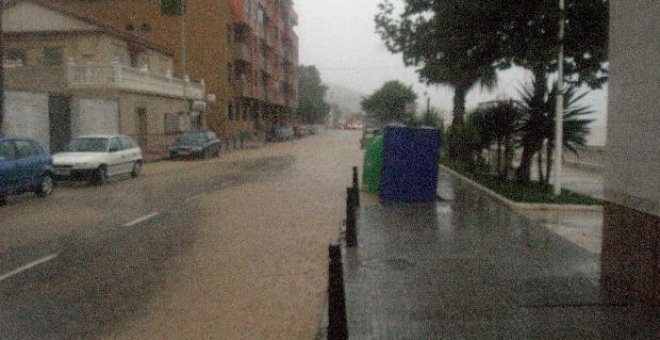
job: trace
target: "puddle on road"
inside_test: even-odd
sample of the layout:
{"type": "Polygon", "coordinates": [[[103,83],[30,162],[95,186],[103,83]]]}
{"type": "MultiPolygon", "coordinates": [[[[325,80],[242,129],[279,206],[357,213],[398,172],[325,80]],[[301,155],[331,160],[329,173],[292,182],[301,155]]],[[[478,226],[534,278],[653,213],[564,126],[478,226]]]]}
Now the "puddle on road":
{"type": "Polygon", "coordinates": [[[279,171],[284,170],[290,167],[295,161],[295,156],[278,156],[276,157],[268,157],[256,159],[240,161],[233,162],[231,165],[240,169],[244,171],[279,171]]]}

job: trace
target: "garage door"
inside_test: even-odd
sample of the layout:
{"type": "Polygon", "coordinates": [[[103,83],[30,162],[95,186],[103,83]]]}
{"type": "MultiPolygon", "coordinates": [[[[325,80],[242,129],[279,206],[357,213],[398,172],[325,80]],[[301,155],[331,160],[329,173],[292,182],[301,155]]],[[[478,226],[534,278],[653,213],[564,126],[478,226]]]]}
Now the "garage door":
{"type": "Polygon", "coordinates": [[[73,127],[73,132],[74,136],[94,134],[115,134],[119,133],[119,106],[117,102],[113,100],[101,99],[84,99],[82,98],[77,100],[74,110],[76,111],[73,118],[74,122],[73,127]]]}

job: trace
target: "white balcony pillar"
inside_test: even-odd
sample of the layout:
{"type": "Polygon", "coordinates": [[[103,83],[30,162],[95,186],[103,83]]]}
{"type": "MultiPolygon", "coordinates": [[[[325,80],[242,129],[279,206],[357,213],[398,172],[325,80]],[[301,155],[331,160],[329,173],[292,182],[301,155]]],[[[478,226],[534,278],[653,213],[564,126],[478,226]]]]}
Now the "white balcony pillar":
{"type": "Polygon", "coordinates": [[[113,82],[117,84],[122,82],[123,79],[122,68],[121,62],[117,59],[111,63],[113,71],[113,82]]]}
{"type": "Polygon", "coordinates": [[[69,58],[67,62],[66,67],[67,80],[68,84],[72,84],[76,79],[76,73],[75,66],[76,66],[75,62],[73,58],[69,58]]]}

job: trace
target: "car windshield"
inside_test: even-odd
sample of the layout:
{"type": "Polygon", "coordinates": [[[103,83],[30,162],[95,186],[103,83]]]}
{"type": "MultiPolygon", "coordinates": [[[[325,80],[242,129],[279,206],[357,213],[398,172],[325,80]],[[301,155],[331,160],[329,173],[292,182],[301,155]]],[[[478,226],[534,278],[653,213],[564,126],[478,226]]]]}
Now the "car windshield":
{"type": "Polygon", "coordinates": [[[72,140],[66,147],[65,151],[70,152],[103,152],[107,151],[108,143],[108,138],[78,138],[72,140]]]}
{"type": "Polygon", "coordinates": [[[203,143],[206,139],[206,135],[202,133],[186,133],[181,136],[178,141],[179,144],[196,144],[203,143]]]}

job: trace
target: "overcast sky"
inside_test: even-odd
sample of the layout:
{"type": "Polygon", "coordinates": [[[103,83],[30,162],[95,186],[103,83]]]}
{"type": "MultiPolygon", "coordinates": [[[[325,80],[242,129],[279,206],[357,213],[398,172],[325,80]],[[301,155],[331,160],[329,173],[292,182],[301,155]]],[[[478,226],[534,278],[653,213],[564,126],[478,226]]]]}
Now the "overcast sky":
{"type": "MultiPolygon", "coordinates": [[[[294,5],[299,17],[299,24],[296,30],[300,39],[300,63],[306,65],[314,65],[319,69],[323,81],[337,84],[354,89],[365,95],[370,94],[389,80],[398,80],[407,84],[411,84],[418,95],[420,105],[425,105],[425,90],[431,98],[431,105],[451,113],[453,89],[441,86],[428,87],[419,83],[418,78],[413,68],[406,68],[403,64],[401,55],[392,55],[385,47],[381,39],[375,32],[374,16],[377,12],[377,5],[383,0],[297,0],[294,5]]],[[[500,73],[499,88],[488,94],[476,89],[469,92],[467,100],[468,109],[475,107],[480,101],[502,97],[515,96],[517,89],[525,82],[531,81],[532,77],[521,69],[500,73]]],[[[603,130],[606,107],[606,94],[603,90],[590,95],[588,102],[598,111],[596,124],[603,130]]],[[[597,131],[598,145],[604,137],[604,131],[597,131]]]]}

